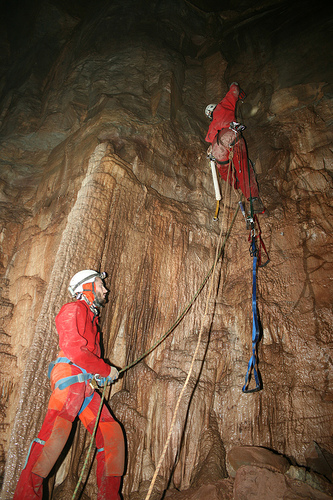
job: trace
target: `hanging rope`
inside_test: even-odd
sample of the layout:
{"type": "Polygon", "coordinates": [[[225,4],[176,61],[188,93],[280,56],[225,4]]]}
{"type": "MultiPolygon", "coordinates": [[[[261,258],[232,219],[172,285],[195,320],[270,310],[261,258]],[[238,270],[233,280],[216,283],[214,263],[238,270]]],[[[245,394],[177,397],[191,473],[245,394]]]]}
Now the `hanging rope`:
{"type": "MultiPolygon", "coordinates": [[[[201,284],[199,288],[189,303],[173,324],[162,337],[153,344],[150,348],[134,361],[129,364],[119,371],[119,374],[121,374],[134,366],[138,363],[148,355],[159,345],[163,342],[178,325],[191,307],[206,284],[215,266],[215,262],[208,272],[206,276],[201,284]]],[[[238,206],[233,217],[232,221],[226,234],[218,255],[218,261],[221,256],[231,231],[239,210],[239,206],[238,206]]]]}
{"type": "MultiPolygon", "coordinates": [[[[221,228],[221,232],[219,237],[215,260],[212,266],[192,299],[165,334],[156,342],[150,348],[134,361],[123,368],[119,371],[119,375],[133,367],[148,355],[163,342],[178,325],[191,307],[206,284],[211,274],[214,276],[215,269],[218,261],[221,256],[231,231],[239,210],[239,206],[238,205],[230,225],[226,233],[222,244],[220,247],[223,231],[223,224],[226,207],[226,200],[224,204],[221,228]]],[[[106,385],[105,385],[102,393],[100,405],[95,424],[91,437],[90,443],[85,461],[82,468],[80,476],[71,500],[75,500],[75,498],[82,480],[91,452],[98,425],[100,415],[105,397],[106,385]]],[[[180,396],[183,394],[191,374],[195,359],[200,345],[202,334],[202,328],[201,328],[196,349],[191,364],[190,370],[180,396]]],[[[212,278],[204,316],[204,319],[207,313],[208,302],[211,294],[213,280],[212,278]]],[[[173,421],[174,422],[181,398],[180,397],[176,409],[173,421]]],[[[151,489],[152,491],[158,472],[158,468],[155,479],[153,478],[151,489]]],[[[229,164],[228,177],[229,179],[229,172],[232,167],[232,160],[229,164]]],[[[160,462],[162,463],[164,457],[163,453],[160,462]]],[[[166,444],[165,449],[168,446],[170,437],[166,444]]],[[[227,193],[228,180],[226,186],[226,191],[227,193]]]]}
{"type": "Polygon", "coordinates": [[[81,484],[85,469],[87,465],[89,457],[90,456],[96,433],[99,420],[102,408],[104,401],[107,385],[105,383],[103,390],[101,398],[101,400],[94,427],[91,437],[90,443],[85,461],[82,468],[80,476],[73,494],[72,499],[73,500],[75,500],[76,495],[78,491],[80,484],[81,484]]]}
{"type": "MultiPolygon", "coordinates": [[[[169,336],[172,331],[176,328],[193,304],[205,285],[216,265],[214,261],[213,267],[211,267],[199,288],[189,303],[178,317],[174,323],[160,339],[149,349],[134,361],[123,368],[118,372],[121,374],[133,367],[148,355],[169,336]]],[[[102,393],[100,405],[93,432],[91,436],[90,444],[85,461],[83,465],[79,480],[73,493],[72,500],[75,500],[78,489],[83,477],[84,471],[87,465],[89,457],[91,453],[93,443],[97,429],[99,418],[103,404],[104,403],[106,386],[105,386],[102,393]]],[[[219,260],[231,231],[239,210],[239,206],[238,205],[234,215],[218,254],[217,260],[219,260]]]]}
{"type": "MultiPolygon", "coordinates": [[[[146,496],[144,500],[149,500],[159,471],[163,462],[167,449],[169,445],[181,400],[185,391],[192,374],[193,368],[201,342],[204,321],[207,315],[209,302],[213,286],[215,270],[221,251],[219,247],[221,243],[223,231],[223,222],[225,217],[226,201],[226,194],[230,186],[230,193],[231,195],[231,187],[229,184],[229,175],[231,162],[229,162],[228,174],[227,179],[225,193],[223,214],[220,234],[216,251],[215,261],[214,261],[211,280],[209,290],[207,297],[205,310],[195,350],[192,359],[188,374],[182,389],[178,397],[168,435],[159,461],[146,496]]],[[[240,207],[237,207],[233,221],[234,221],[240,207]]],[[[230,235],[230,230],[228,232],[230,235]]]]}
{"type": "Polygon", "coordinates": [[[252,295],[252,319],[253,317],[252,326],[252,355],[248,364],[247,372],[245,378],[245,383],[242,389],[242,393],[251,393],[256,392],[261,390],[261,384],[259,378],[257,367],[257,359],[256,355],[257,351],[257,345],[259,338],[259,324],[257,312],[256,289],[256,279],[257,265],[258,251],[256,247],[255,240],[255,236],[256,235],[252,234],[251,248],[250,252],[253,257],[253,267],[252,272],[253,276],[252,295]],[[254,389],[249,389],[250,378],[252,369],[255,380],[256,385],[254,389]]]}
{"type": "Polygon", "coordinates": [[[248,160],[248,173],[250,197],[250,218],[251,230],[249,238],[251,241],[250,250],[250,254],[253,258],[252,275],[252,355],[249,361],[245,378],[245,382],[242,388],[242,393],[251,393],[260,391],[262,388],[261,382],[259,378],[258,364],[257,359],[257,346],[259,339],[260,332],[259,329],[259,325],[256,295],[256,281],[258,258],[259,253],[256,244],[256,232],[254,222],[253,200],[251,190],[250,175],[250,160],[248,160]],[[252,371],[253,373],[256,385],[254,389],[249,389],[249,385],[252,371]]]}

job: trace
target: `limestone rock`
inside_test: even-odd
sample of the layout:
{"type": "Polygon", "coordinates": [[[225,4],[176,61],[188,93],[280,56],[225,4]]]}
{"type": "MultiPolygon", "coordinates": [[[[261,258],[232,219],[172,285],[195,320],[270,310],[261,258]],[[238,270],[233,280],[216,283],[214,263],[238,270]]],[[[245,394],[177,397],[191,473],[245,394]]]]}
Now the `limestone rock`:
{"type": "Polygon", "coordinates": [[[304,467],[300,467],[292,465],[286,472],[286,476],[287,476],[293,479],[301,481],[307,484],[313,488],[329,495],[333,498],[333,486],[331,482],[330,482],[324,477],[310,470],[308,470],[304,467]]]}
{"type": "Polygon", "coordinates": [[[214,483],[207,483],[198,488],[191,488],[187,490],[180,492],[175,492],[171,490],[167,492],[165,498],[169,500],[234,500],[233,489],[233,481],[230,479],[225,479],[214,483]]]}
{"type": "Polygon", "coordinates": [[[286,498],[292,498],[295,500],[302,500],[306,499],[317,500],[330,500],[332,496],[313,488],[308,484],[298,480],[291,479],[280,473],[265,469],[253,466],[244,466],[239,468],[236,474],[234,486],[234,500],[248,500],[252,498],[260,498],[260,500],[282,500],[286,498]]]}
{"type": "Polygon", "coordinates": [[[308,447],[305,452],[306,465],[311,469],[316,472],[324,476],[329,480],[332,481],[333,477],[333,455],[326,451],[327,450],[322,450],[320,446],[316,442],[312,442],[308,447]]]}
{"type": "Polygon", "coordinates": [[[251,465],[270,468],[282,473],[286,472],[290,466],[290,462],[283,456],[261,447],[251,446],[239,446],[231,449],[228,453],[228,461],[231,468],[229,472],[234,478],[237,470],[244,465],[251,465]]]}

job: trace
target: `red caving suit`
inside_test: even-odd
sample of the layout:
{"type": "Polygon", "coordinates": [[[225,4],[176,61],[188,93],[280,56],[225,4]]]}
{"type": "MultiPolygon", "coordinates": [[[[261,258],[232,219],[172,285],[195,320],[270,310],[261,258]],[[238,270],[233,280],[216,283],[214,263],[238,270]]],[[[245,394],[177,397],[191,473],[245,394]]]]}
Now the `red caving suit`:
{"type": "Polygon", "coordinates": [[[212,154],[216,161],[217,167],[222,178],[227,181],[237,189],[240,188],[247,200],[251,197],[255,198],[259,197],[258,187],[252,165],[248,163],[247,150],[245,142],[241,134],[229,129],[229,124],[235,120],[235,109],[239,96],[240,90],[238,85],[232,84],[227,94],[216,107],[213,112],[213,118],[208,130],[205,141],[212,143],[212,154]],[[230,172],[228,178],[229,162],[232,159],[235,168],[230,172]],[[231,150],[233,153],[233,157],[231,157],[231,150]],[[249,169],[250,171],[250,181],[249,178],[249,169]]]}
{"type": "MultiPolygon", "coordinates": [[[[111,367],[101,359],[100,338],[97,325],[98,319],[83,300],[64,304],[55,320],[59,338],[60,352],[58,357],[66,357],[76,365],[63,362],[54,365],[51,374],[51,382],[52,394],[50,398],[46,415],[37,440],[32,444],[26,465],[22,472],[14,494],[13,500],[30,500],[43,499],[43,478],[47,477],[57,460],[68,439],[74,419],[78,416],[88,431],[92,434],[101,400],[99,394],[92,389],[88,382],[80,382],[70,385],[64,389],[54,388],[56,382],[66,377],[79,374],[85,371],[105,377],[109,375],[111,367]]],[[[95,438],[97,449],[97,468],[98,500],[120,500],[119,492],[121,477],[124,471],[125,446],[123,433],[120,425],[114,419],[105,405],[103,406],[95,438]]]]}

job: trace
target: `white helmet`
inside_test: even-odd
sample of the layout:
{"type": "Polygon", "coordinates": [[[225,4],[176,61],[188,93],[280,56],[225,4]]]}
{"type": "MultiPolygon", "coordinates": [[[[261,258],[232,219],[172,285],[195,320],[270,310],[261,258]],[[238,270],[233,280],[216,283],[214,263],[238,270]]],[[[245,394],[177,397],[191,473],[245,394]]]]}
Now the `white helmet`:
{"type": "Polygon", "coordinates": [[[97,276],[103,280],[106,276],[106,273],[104,272],[99,273],[99,272],[92,270],[82,270],[75,274],[72,278],[69,285],[68,289],[70,293],[73,298],[79,293],[83,292],[83,284],[94,282],[97,276]]]}
{"type": "Polygon", "coordinates": [[[212,119],[212,114],[217,105],[218,104],[211,104],[207,105],[207,106],[205,110],[205,114],[208,118],[212,119]]]}

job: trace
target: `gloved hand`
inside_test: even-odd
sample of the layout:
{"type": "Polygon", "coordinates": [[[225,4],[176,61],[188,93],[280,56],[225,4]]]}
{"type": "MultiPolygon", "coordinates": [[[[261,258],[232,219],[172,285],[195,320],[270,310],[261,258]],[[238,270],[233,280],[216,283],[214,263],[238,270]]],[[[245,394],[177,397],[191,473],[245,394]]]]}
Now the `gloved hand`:
{"type": "Polygon", "coordinates": [[[99,387],[104,387],[105,383],[107,385],[110,385],[118,379],[119,375],[119,373],[116,367],[112,366],[111,365],[110,374],[106,377],[100,377],[97,373],[94,377],[99,387]]]}

